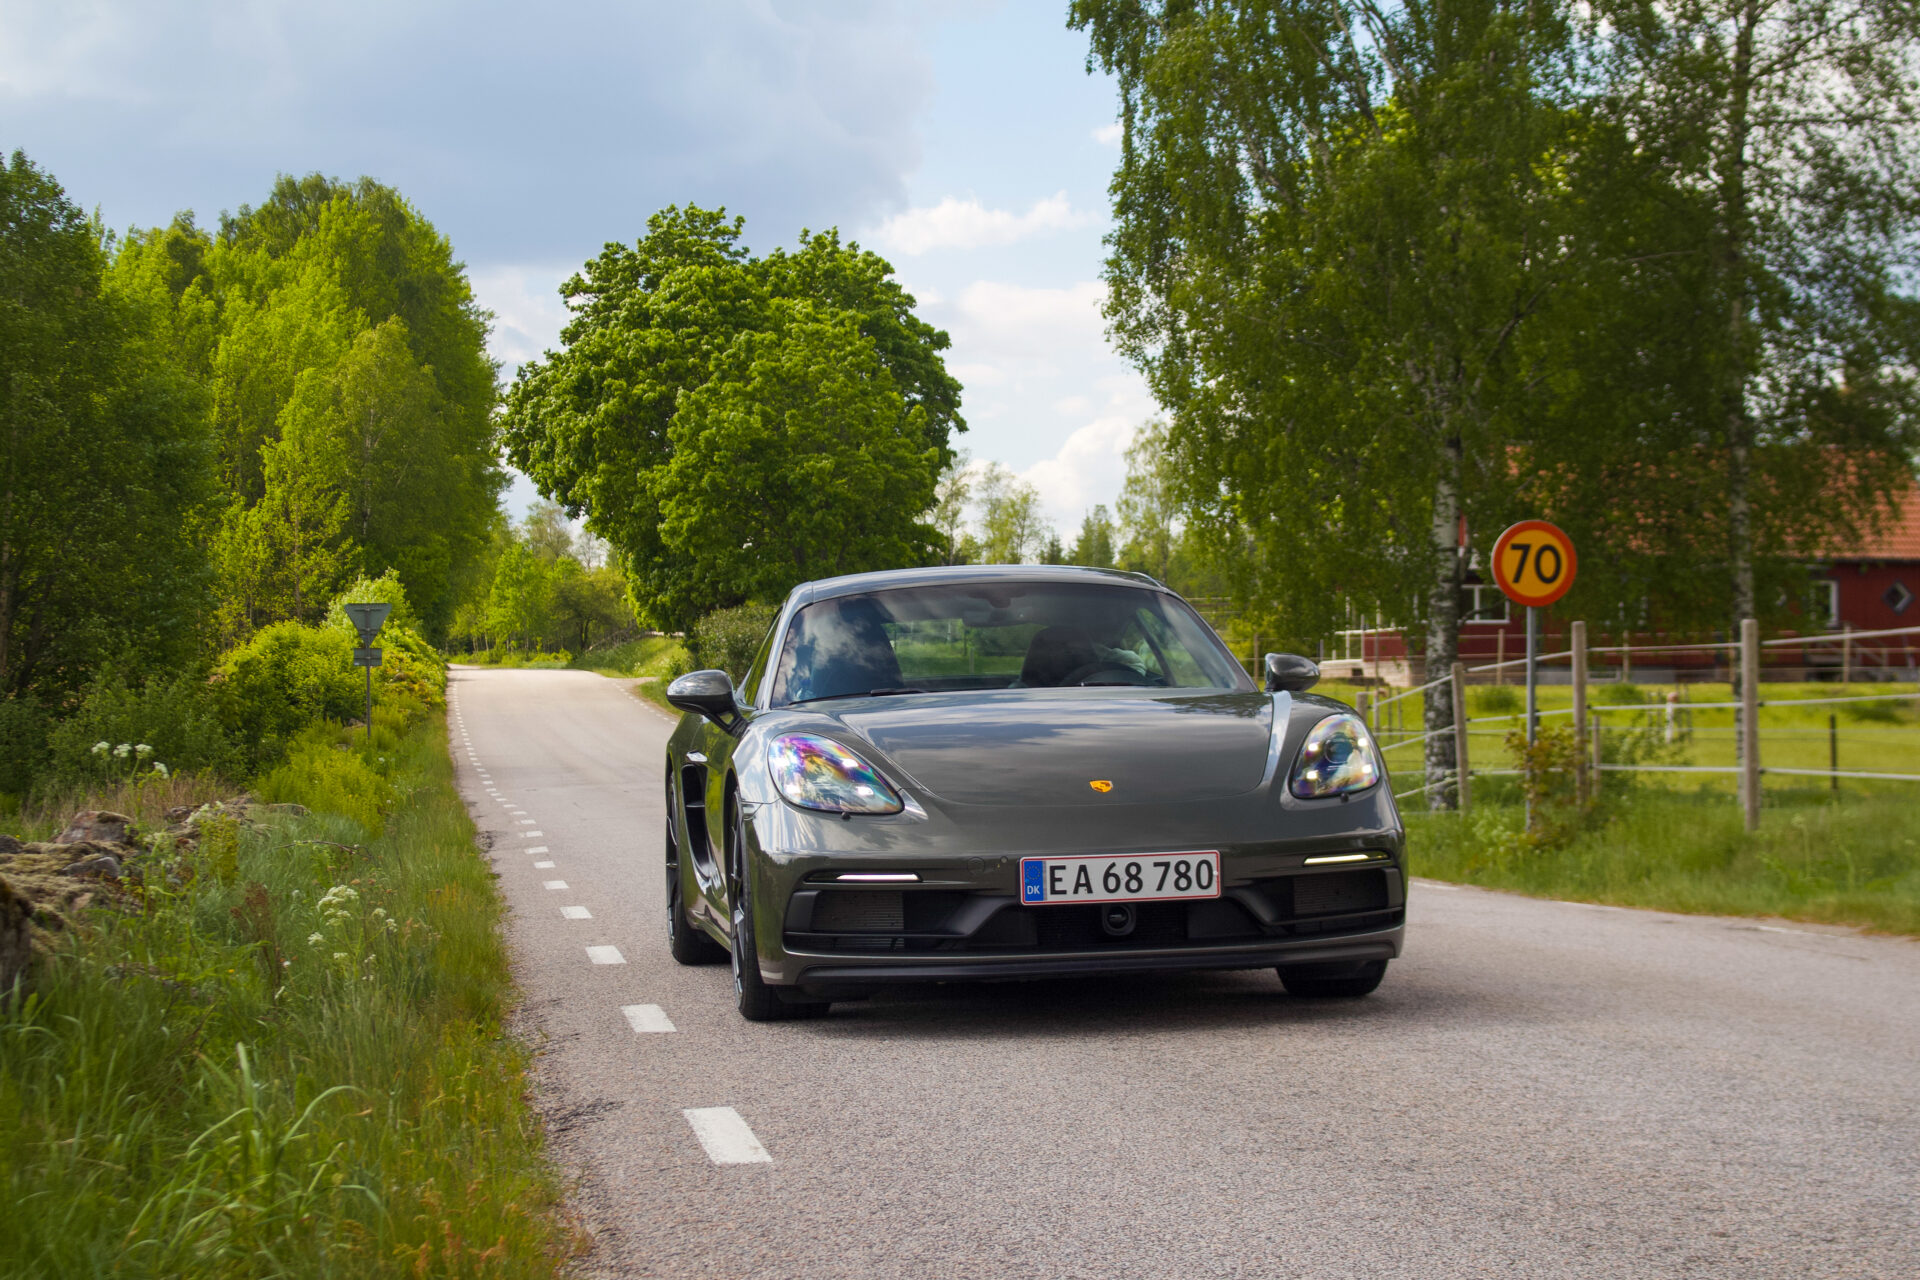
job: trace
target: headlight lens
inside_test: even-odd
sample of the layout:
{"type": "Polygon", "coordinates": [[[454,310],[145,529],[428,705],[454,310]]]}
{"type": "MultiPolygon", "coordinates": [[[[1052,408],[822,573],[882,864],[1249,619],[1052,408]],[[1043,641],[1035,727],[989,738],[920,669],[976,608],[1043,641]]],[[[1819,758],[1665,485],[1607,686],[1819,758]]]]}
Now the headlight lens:
{"type": "Polygon", "coordinates": [[[1380,762],[1364,724],[1352,713],[1338,713],[1319,721],[1309,733],[1292,771],[1290,786],[1292,795],[1301,798],[1317,798],[1360,791],[1375,785],[1383,774],[1380,762]]]}
{"type": "Polygon", "coordinates": [[[850,750],[829,739],[811,734],[796,733],[778,736],[769,747],[768,764],[774,784],[787,801],[799,807],[830,812],[866,814],[890,814],[902,811],[902,800],[873,767],[850,750]]]}

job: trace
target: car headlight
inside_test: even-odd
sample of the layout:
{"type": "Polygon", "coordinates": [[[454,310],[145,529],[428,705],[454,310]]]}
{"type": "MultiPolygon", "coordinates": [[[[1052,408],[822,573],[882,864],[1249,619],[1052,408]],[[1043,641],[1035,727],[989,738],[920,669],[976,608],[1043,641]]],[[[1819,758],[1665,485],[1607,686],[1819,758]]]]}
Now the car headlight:
{"type": "Polygon", "coordinates": [[[1289,790],[1298,798],[1317,798],[1356,792],[1369,788],[1379,781],[1383,771],[1370,737],[1362,721],[1355,715],[1343,712],[1323,718],[1310,731],[1292,770],[1289,790]]]}
{"type": "Polygon", "coordinates": [[[898,795],[873,767],[852,751],[829,739],[804,732],[777,736],[768,750],[768,766],[775,786],[786,800],[799,807],[829,812],[861,814],[889,814],[901,812],[904,805],[898,795]]]}

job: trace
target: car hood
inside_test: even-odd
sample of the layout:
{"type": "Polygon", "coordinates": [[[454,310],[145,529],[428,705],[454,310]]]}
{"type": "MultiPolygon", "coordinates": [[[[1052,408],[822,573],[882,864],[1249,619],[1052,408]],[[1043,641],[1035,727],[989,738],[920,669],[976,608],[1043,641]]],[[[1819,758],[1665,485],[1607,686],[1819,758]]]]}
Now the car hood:
{"type": "Polygon", "coordinates": [[[996,691],[989,694],[942,694],[861,701],[820,711],[875,747],[880,755],[925,791],[950,802],[974,805],[1105,806],[1202,800],[1243,794],[1260,787],[1267,769],[1275,699],[1260,693],[1101,690],[996,691]],[[1112,783],[1109,791],[1094,788],[1095,781],[1112,783]]]}

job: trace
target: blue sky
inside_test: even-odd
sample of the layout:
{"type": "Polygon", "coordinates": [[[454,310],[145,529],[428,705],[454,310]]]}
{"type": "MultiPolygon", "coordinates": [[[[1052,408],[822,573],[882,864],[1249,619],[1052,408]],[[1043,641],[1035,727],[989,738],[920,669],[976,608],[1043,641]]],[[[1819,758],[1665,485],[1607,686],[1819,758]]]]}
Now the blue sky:
{"type": "MultiPolygon", "coordinates": [[[[605,241],[635,239],[650,212],[668,203],[721,204],[748,217],[748,238],[762,249],[830,224],[889,257],[930,320],[953,334],[949,365],[966,386],[963,448],[1018,471],[1039,487],[1051,518],[1070,536],[1086,507],[1118,493],[1130,431],[1153,412],[1141,379],[1108,349],[1098,311],[1107,182],[1117,151],[1113,86],[1085,72],[1086,38],[1065,28],[1065,2],[789,3],[760,0],[524,4],[497,0],[244,0],[0,0],[0,147],[24,149],[113,227],[152,225],[190,208],[204,221],[264,196],[277,172],[371,175],[404,191],[452,240],[497,322],[493,351],[508,369],[553,344],[564,315],[553,288],[605,241]]],[[[509,500],[517,515],[534,492],[520,480],[509,500]]]]}

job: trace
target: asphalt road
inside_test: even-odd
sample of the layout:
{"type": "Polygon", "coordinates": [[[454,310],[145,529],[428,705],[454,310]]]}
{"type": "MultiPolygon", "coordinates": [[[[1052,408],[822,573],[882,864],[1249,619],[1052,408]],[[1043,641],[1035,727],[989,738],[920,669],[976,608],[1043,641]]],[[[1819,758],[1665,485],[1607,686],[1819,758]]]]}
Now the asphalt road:
{"type": "Polygon", "coordinates": [[[660,839],[665,716],[620,684],[587,673],[457,669],[452,682],[459,773],[507,897],[528,1033],[544,1039],[535,1090],[594,1246],[585,1268],[601,1276],[843,1277],[1900,1277],[1920,1277],[1920,944],[1839,933],[1538,901],[1417,881],[1412,894],[1408,952],[1372,998],[1335,1004],[1287,998],[1272,973],[918,988],[804,1023],[751,1025],[736,1016],[727,967],[678,968],[665,951],[660,839]],[[593,963],[588,948],[615,948],[622,963],[593,963]]]}

